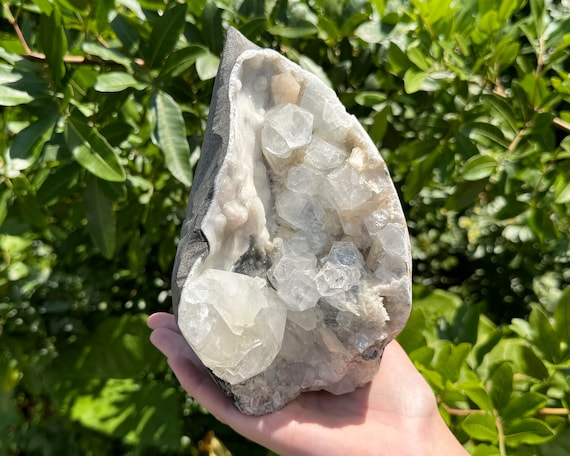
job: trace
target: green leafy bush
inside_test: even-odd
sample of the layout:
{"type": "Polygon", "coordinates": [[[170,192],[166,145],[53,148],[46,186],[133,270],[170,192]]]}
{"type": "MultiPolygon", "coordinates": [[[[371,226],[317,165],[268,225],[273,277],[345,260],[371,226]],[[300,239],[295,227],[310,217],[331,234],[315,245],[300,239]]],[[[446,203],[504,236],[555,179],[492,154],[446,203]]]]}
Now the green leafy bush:
{"type": "Polygon", "coordinates": [[[0,454],[174,454],[222,451],[225,444],[234,454],[268,454],[220,425],[180,389],[161,356],[149,345],[144,319],[149,312],[169,308],[169,276],[193,170],[198,157],[225,28],[231,24],[261,46],[275,48],[325,80],[336,90],[349,111],[358,116],[386,158],[402,197],[411,230],[415,265],[414,311],[400,341],[436,392],[441,412],[458,438],[474,455],[561,455],[569,453],[570,349],[569,225],[570,183],[570,12],[567,2],[552,0],[480,0],[268,1],[192,0],[185,2],[153,0],[3,0],[0,18],[0,321],[0,454]]]}

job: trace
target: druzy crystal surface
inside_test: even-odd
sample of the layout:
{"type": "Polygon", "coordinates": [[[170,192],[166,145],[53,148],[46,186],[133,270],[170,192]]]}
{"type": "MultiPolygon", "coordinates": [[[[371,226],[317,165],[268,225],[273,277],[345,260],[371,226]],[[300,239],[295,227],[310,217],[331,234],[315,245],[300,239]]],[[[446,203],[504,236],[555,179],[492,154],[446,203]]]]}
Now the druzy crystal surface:
{"type": "Polygon", "coordinates": [[[186,340],[238,408],[248,414],[265,414],[279,409],[304,391],[325,390],[339,395],[368,383],[378,370],[384,346],[403,328],[410,312],[410,247],[404,215],[384,161],[357,119],[349,115],[333,91],[317,78],[274,51],[258,48],[230,28],[215,86],[208,125],[183,227],[173,277],[173,298],[178,324],[186,340]]]}

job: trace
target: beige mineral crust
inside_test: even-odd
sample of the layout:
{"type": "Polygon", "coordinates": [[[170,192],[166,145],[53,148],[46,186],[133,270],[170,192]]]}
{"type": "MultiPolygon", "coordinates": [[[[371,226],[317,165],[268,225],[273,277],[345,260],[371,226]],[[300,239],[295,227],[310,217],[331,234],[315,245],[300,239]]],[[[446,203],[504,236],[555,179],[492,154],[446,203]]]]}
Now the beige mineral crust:
{"type": "Polygon", "coordinates": [[[174,307],[180,331],[219,385],[245,414],[265,414],[279,409],[305,391],[324,390],[336,394],[347,393],[368,383],[378,370],[385,345],[404,327],[411,307],[411,268],[410,247],[405,219],[385,162],[355,116],[349,115],[333,91],[317,78],[276,52],[256,47],[235,30],[230,28],[215,87],[208,127],[183,229],[173,276],[174,307]]]}

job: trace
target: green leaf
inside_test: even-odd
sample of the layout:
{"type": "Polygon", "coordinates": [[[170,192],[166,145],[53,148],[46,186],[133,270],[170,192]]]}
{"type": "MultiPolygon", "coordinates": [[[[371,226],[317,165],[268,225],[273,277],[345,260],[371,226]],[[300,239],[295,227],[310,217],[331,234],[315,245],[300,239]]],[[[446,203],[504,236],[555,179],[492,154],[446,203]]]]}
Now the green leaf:
{"type": "Polygon", "coordinates": [[[466,161],[461,170],[460,174],[462,178],[468,181],[479,181],[492,175],[496,169],[497,165],[496,160],[488,155],[480,155],[472,157],[466,161]]]}
{"type": "Polygon", "coordinates": [[[110,379],[103,381],[90,379],[88,383],[75,391],[76,395],[73,399],[73,404],[70,410],[71,419],[77,421],[87,428],[122,440],[126,443],[132,445],[152,445],[159,441],[162,447],[174,449],[179,447],[179,443],[182,436],[182,419],[179,413],[173,413],[178,407],[178,394],[176,388],[162,382],[139,383],[133,378],[125,379],[110,379]]]}
{"type": "Polygon", "coordinates": [[[514,112],[514,104],[509,102],[505,99],[496,95],[482,95],[481,101],[489,106],[494,114],[496,114],[495,119],[498,115],[504,122],[504,125],[511,133],[516,134],[518,131],[518,124],[514,112]]]}
{"type": "Polygon", "coordinates": [[[501,417],[504,422],[509,422],[517,418],[532,416],[548,403],[547,397],[541,394],[534,392],[525,392],[515,396],[513,396],[507,405],[501,412],[501,417]]]}
{"type": "Polygon", "coordinates": [[[559,233],[557,232],[556,227],[552,219],[550,210],[540,207],[532,207],[528,219],[528,225],[537,238],[542,242],[546,239],[555,239],[559,237],[559,233]]]}
{"type": "MultiPolygon", "coordinates": [[[[138,51],[141,38],[138,32],[125,16],[118,14],[111,22],[110,26],[125,50],[124,53],[129,54],[134,53],[138,51]]],[[[135,2],[130,2],[124,6],[128,7],[132,6],[137,10],[136,14],[140,14],[144,17],[142,14],[142,9],[140,12],[140,5],[135,2]]]]}
{"type": "Polygon", "coordinates": [[[160,352],[154,348],[148,339],[148,329],[145,322],[148,316],[141,314],[118,317],[107,315],[90,333],[80,340],[65,344],[59,347],[60,356],[54,361],[53,370],[49,372],[55,379],[70,380],[82,382],[92,378],[128,378],[137,377],[141,372],[150,371],[158,365],[162,359],[160,352]]]}
{"type": "Polygon", "coordinates": [[[415,93],[421,90],[423,84],[429,75],[428,73],[411,68],[406,71],[404,78],[404,85],[406,93],[411,94],[415,93]]]}
{"type": "Polygon", "coordinates": [[[98,0],[92,8],[96,11],[94,15],[97,25],[97,29],[99,33],[106,31],[108,29],[110,13],[112,12],[115,7],[115,0],[98,0]]]}
{"type": "Polygon", "coordinates": [[[440,156],[441,148],[438,146],[430,153],[425,157],[413,165],[411,170],[406,179],[404,190],[404,198],[406,201],[410,201],[415,198],[421,189],[431,181],[435,165],[440,156]]]}
{"type": "Polygon", "coordinates": [[[138,90],[144,89],[146,85],[138,81],[130,74],[123,72],[108,72],[110,73],[105,73],[98,76],[94,86],[94,90],[101,92],[119,92],[130,88],[134,88],[138,90]]]}
{"type": "Polygon", "coordinates": [[[520,85],[526,93],[529,99],[534,106],[538,107],[542,107],[543,102],[546,100],[549,94],[549,88],[544,78],[536,78],[534,74],[527,74],[523,76],[519,82],[520,85]]]}
{"type": "Polygon", "coordinates": [[[52,13],[53,9],[53,6],[51,5],[49,0],[33,0],[33,2],[39,9],[43,14],[48,16],[52,13]]]}
{"type": "Polygon", "coordinates": [[[549,377],[549,373],[544,363],[527,344],[523,344],[519,338],[510,338],[508,339],[502,338],[495,346],[484,358],[484,364],[481,366],[483,371],[485,366],[493,366],[507,359],[511,361],[515,372],[525,374],[540,380],[543,380],[549,377]]]}
{"type": "Polygon", "coordinates": [[[495,63],[496,65],[500,65],[501,68],[508,68],[516,58],[519,53],[520,49],[520,44],[508,37],[498,43],[493,50],[493,54],[491,58],[495,63]]]}
{"type": "Polygon", "coordinates": [[[405,72],[412,64],[406,55],[398,45],[394,43],[390,43],[388,50],[388,56],[389,62],[392,67],[393,71],[399,74],[405,72]]]}
{"type": "MultiPolygon", "coordinates": [[[[335,43],[343,38],[337,25],[335,22],[326,16],[318,16],[318,32],[319,38],[326,42],[335,43]]],[[[242,30],[243,34],[243,28],[242,30]]]]}
{"type": "Polygon", "coordinates": [[[112,62],[117,63],[121,65],[127,69],[130,69],[133,61],[119,51],[115,49],[105,47],[99,44],[100,43],[84,42],[81,47],[84,52],[90,55],[97,57],[106,62],[112,62]]]}
{"type": "Polygon", "coordinates": [[[425,290],[415,287],[414,290],[413,300],[415,308],[421,309],[425,317],[426,325],[428,327],[439,325],[441,318],[448,322],[452,322],[456,314],[462,303],[461,298],[454,294],[440,289],[436,289],[432,291],[425,290]]]}
{"type": "Polygon", "coordinates": [[[64,57],[67,51],[67,39],[61,16],[55,7],[49,16],[42,15],[40,20],[39,35],[39,43],[43,50],[46,56],[46,60],[50,71],[54,87],[59,88],[62,80],[66,72],[64,61],[64,57]]]}
{"type": "MultiPolygon", "coordinates": [[[[11,429],[17,429],[21,421],[20,411],[17,402],[14,397],[14,390],[17,385],[22,374],[18,370],[16,360],[3,357],[0,360],[0,377],[2,381],[0,385],[0,429],[4,430],[11,429]]],[[[7,443],[10,439],[8,436],[3,443],[7,443]]]]}
{"type": "Polygon", "coordinates": [[[501,453],[498,447],[491,445],[483,444],[479,444],[471,454],[471,456],[501,456],[501,453]]]}
{"type": "Polygon", "coordinates": [[[164,14],[155,21],[147,44],[145,55],[145,64],[151,68],[156,68],[162,65],[166,58],[178,43],[179,37],[184,27],[187,8],[187,4],[179,4],[166,10],[164,14]]]}
{"type": "Polygon", "coordinates": [[[66,138],[68,146],[78,163],[94,175],[102,179],[117,182],[123,182],[126,177],[124,169],[120,162],[119,156],[115,150],[111,147],[104,137],[99,134],[93,127],[89,125],[79,113],[75,112],[68,118],[66,125],[66,138]]]}
{"type": "MultiPolygon", "coordinates": [[[[200,45],[189,45],[170,54],[166,60],[165,64],[162,67],[159,75],[159,79],[170,77],[175,77],[181,74],[193,65],[194,65],[199,58],[208,55],[209,51],[204,47],[200,45]]],[[[217,70],[217,64],[216,66],[216,72],[217,70]]]]}
{"type": "Polygon", "coordinates": [[[556,194],[555,203],[560,204],[570,203],[570,182],[569,182],[559,188],[556,188],[556,194]]]}
{"type": "Polygon", "coordinates": [[[293,25],[286,25],[276,24],[268,27],[267,31],[272,35],[288,38],[302,38],[317,34],[318,30],[316,26],[313,23],[303,20],[297,22],[297,24],[293,25]]]}
{"type": "Polygon", "coordinates": [[[434,362],[434,366],[438,372],[440,372],[445,380],[450,381],[454,383],[458,381],[461,369],[462,368],[471,348],[470,344],[463,343],[456,346],[451,343],[446,341],[436,352],[434,362]]]}
{"type": "Polygon", "coordinates": [[[492,413],[494,409],[494,405],[489,394],[487,390],[480,386],[476,385],[477,386],[469,387],[465,388],[465,393],[474,404],[482,410],[492,413]]]}
{"type": "Polygon", "coordinates": [[[107,315],[93,329],[79,339],[60,344],[57,357],[46,374],[46,384],[50,385],[52,395],[61,406],[61,411],[90,429],[121,439],[129,445],[155,445],[159,442],[171,448],[180,449],[181,427],[181,415],[174,410],[182,410],[176,405],[180,400],[177,390],[169,381],[151,381],[149,373],[164,372],[164,358],[152,345],[148,338],[149,332],[146,326],[146,315],[141,314],[116,317],[107,315]]]}
{"type": "Polygon", "coordinates": [[[425,50],[421,49],[420,45],[416,41],[416,43],[410,46],[406,50],[406,55],[409,60],[414,63],[417,67],[422,73],[427,74],[434,69],[433,61],[427,54],[425,50]]]}
{"type": "Polygon", "coordinates": [[[217,73],[220,60],[217,56],[213,54],[208,52],[208,53],[198,56],[196,60],[196,70],[199,78],[203,81],[211,79],[215,77],[217,73]]]}
{"type": "Polygon", "coordinates": [[[494,443],[498,442],[498,432],[494,418],[487,414],[473,414],[466,417],[462,424],[463,430],[471,437],[477,440],[494,443]]]}
{"type": "Polygon", "coordinates": [[[380,43],[386,37],[382,32],[380,23],[371,21],[362,24],[355,30],[354,35],[367,43],[371,44],[380,43]]]}
{"type": "Polygon", "coordinates": [[[425,335],[424,337],[423,330],[426,325],[424,314],[417,308],[413,307],[405,327],[398,336],[398,341],[406,351],[409,353],[416,349],[427,345],[425,335]]]}
{"type": "Polygon", "coordinates": [[[80,14],[85,15],[90,7],[91,0],[55,0],[56,5],[57,4],[64,10],[72,11],[76,14],[80,14]]]}
{"type": "Polygon", "coordinates": [[[462,134],[467,134],[469,138],[484,145],[490,145],[497,144],[506,149],[507,149],[509,145],[504,136],[503,132],[497,127],[488,123],[480,122],[471,122],[463,125],[461,128],[462,134]]]}
{"type": "Polygon", "coordinates": [[[30,223],[31,226],[42,230],[47,224],[46,217],[42,207],[40,205],[34,188],[23,174],[11,180],[12,181],[12,190],[16,198],[21,216],[30,223]]]}
{"type": "Polygon", "coordinates": [[[540,455],[545,456],[568,456],[570,453],[570,427],[566,427],[566,428],[558,433],[555,438],[541,445],[540,448],[541,452],[540,455]]]}
{"type": "Polygon", "coordinates": [[[8,211],[12,204],[14,196],[12,191],[7,190],[4,185],[0,185],[0,226],[1,228],[8,214],[8,211]]]}
{"type": "Polygon", "coordinates": [[[332,88],[331,82],[324,70],[314,61],[305,55],[301,55],[299,58],[299,65],[304,69],[310,72],[316,76],[324,83],[328,86],[332,88]]]}
{"type": "Polygon", "coordinates": [[[34,100],[34,97],[25,91],[19,90],[8,86],[4,84],[0,84],[0,106],[5,106],[9,107],[27,104],[34,100]]]}
{"type": "Polygon", "coordinates": [[[566,286],[557,303],[554,313],[554,329],[559,339],[566,344],[566,351],[570,353],[570,286],[566,286]]]}
{"type": "MultiPolygon", "coordinates": [[[[390,113],[390,109],[386,106],[378,111],[372,116],[372,123],[369,128],[368,132],[371,138],[375,144],[380,144],[382,141],[388,128],[388,117],[390,113]]],[[[379,109],[377,105],[375,109],[379,109]]]]}
{"type": "Polygon", "coordinates": [[[13,141],[8,154],[9,158],[9,168],[20,171],[26,169],[36,161],[41,151],[44,144],[49,138],[54,127],[59,117],[59,113],[56,106],[52,106],[40,118],[18,133],[13,141]]]}
{"type": "Polygon", "coordinates": [[[546,24],[546,19],[545,0],[530,0],[531,16],[533,20],[535,29],[534,29],[536,38],[540,38],[544,32],[545,22],[546,24]]]}
{"type": "Polygon", "coordinates": [[[70,189],[75,185],[79,175],[79,172],[83,169],[77,164],[73,162],[69,164],[59,166],[51,170],[49,175],[42,184],[38,190],[38,202],[43,206],[48,206],[59,201],[70,193],[70,189]]]}
{"type": "MultiPolygon", "coordinates": [[[[349,37],[353,35],[358,26],[366,22],[370,21],[371,16],[365,12],[365,9],[361,9],[360,11],[352,11],[348,10],[344,15],[343,19],[341,23],[341,36],[349,37]]],[[[364,5],[368,2],[363,2],[362,5],[364,5]]]]}
{"type": "Polygon", "coordinates": [[[359,105],[368,107],[372,107],[381,103],[385,102],[387,98],[386,94],[378,92],[360,92],[355,96],[355,100],[359,105]]]}
{"type": "Polygon", "coordinates": [[[113,201],[102,191],[100,182],[96,177],[90,176],[87,182],[85,193],[85,207],[89,230],[92,240],[106,258],[112,258],[115,251],[116,241],[116,215],[113,209],[113,201]]]}
{"type": "Polygon", "coordinates": [[[512,422],[507,422],[505,426],[505,441],[508,447],[517,447],[523,444],[536,445],[550,440],[554,435],[554,430],[543,421],[533,418],[526,418],[512,422]]]}
{"type": "Polygon", "coordinates": [[[153,142],[161,149],[164,154],[167,167],[174,177],[175,177],[186,186],[190,186],[192,181],[192,172],[190,164],[190,148],[186,137],[184,120],[180,108],[174,99],[164,91],[159,91],[153,95],[151,102],[151,107],[153,111],[155,125],[154,129],[153,142]]]}
{"type": "Polygon", "coordinates": [[[382,16],[386,8],[387,2],[389,0],[372,0],[371,2],[372,4],[376,9],[378,13],[382,16]]]}
{"type": "Polygon", "coordinates": [[[546,360],[555,363],[560,362],[560,340],[553,327],[545,311],[538,305],[534,305],[529,316],[529,321],[530,325],[533,330],[533,341],[536,346],[544,355],[546,360]]]}
{"type": "Polygon", "coordinates": [[[218,7],[217,2],[211,1],[207,1],[202,11],[201,23],[202,25],[202,35],[204,42],[215,55],[221,54],[223,48],[224,32],[222,14],[222,10],[218,7]]]}
{"type": "Polygon", "coordinates": [[[440,141],[432,138],[425,138],[427,139],[415,140],[407,143],[403,145],[399,148],[398,153],[400,155],[407,161],[411,162],[415,160],[432,154],[436,150],[440,147],[440,141]]]}

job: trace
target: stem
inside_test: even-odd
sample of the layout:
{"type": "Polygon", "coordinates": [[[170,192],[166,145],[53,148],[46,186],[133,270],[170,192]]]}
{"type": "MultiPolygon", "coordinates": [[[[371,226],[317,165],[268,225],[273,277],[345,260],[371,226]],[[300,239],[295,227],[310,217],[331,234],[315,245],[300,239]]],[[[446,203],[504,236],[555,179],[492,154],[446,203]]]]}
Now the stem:
{"type": "MultiPolygon", "coordinates": [[[[484,414],[488,413],[484,410],[478,409],[461,409],[453,408],[449,406],[439,397],[437,397],[437,402],[445,411],[451,415],[456,416],[467,416],[475,414],[484,414]]],[[[538,410],[537,414],[542,415],[547,415],[564,416],[570,414],[570,410],[566,408],[546,407],[538,410]]]]}
{"type": "MultiPolygon", "coordinates": [[[[100,65],[104,63],[111,66],[121,67],[123,66],[118,63],[110,61],[103,61],[97,58],[91,58],[82,56],[74,55],[67,55],[63,57],[63,62],[70,64],[88,65],[95,66],[100,65]]],[[[32,52],[24,54],[20,56],[29,60],[38,61],[42,62],[46,60],[45,54],[36,52],[32,52]]],[[[140,66],[144,66],[144,60],[137,58],[132,61],[140,66]]]]}
{"type": "Polygon", "coordinates": [[[514,151],[523,137],[526,133],[528,129],[527,127],[524,128],[518,131],[515,137],[508,147],[507,152],[510,153],[514,151]]]}
{"type": "Polygon", "coordinates": [[[474,414],[483,414],[487,413],[483,410],[477,409],[462,409],[452,408],[447,405],[441,398],[437,397],[437,401],[447,413],[451,415],[458,416],[466,416],[474,414]]]}
{"type": "Polygon", "coordinates": [[[560,118],[557,117],[553,119],[554,126],[555,125],[561,129],[568,133],[570,133],[570,123],[566,122],[560,118]]]}
{"type": "Polygon", "coordinates": [[[544,415],[550,415],[563,416],[568,415],[570,414],[570,410],[565,408],[543,408],[538,411],[539,414],[544,415]]]}
{"type": "Polygon", "coordinates": [[[502,456],[506,456],[506,451],[505,438],[504,431],[502,423],[501,418],[497,410],[493,410],[495,421],[498,433],[498,439],[500,455],[502,456]]]}
{"type": "MultiPolygon", "coordinates": [[[[2,2],[2,6],[6,11],[8,21],[13,28],[17,36],[19,41],[24,49],[24,53],[22,57],[30,60],[41,61],[47,60],[45,54],[32,51],[27,42],[17,22],[10,9],[10,7],[7,2],[2,2]]],[[[103,62],[97,59],[93,59],[86,57],[73,55],[63,56],[63,62],[70,64],[99,65],[103,62]]],[[[97,39],[101,44],[107,48],[110,47],[102,37],[98,36],[97,39]]],[[[135,63],[140,66],[144,66],[144,61],[141,59],[134,59],[135,63]]],[[[114,64],[114,62],[108,62],[106,63],[114,64]]],[[[115,65],[119,66],[121,65],[117,64],[115,65]]]]}
{"type": "Polygon", "coordinates": [[[26,41],[24,36],[21,30],[10,9],[10,5],[3,1],[2,4],[5,9],[7,13],[7,17],[8,21],[14,29],[15,32],[20,42],[23,47],[26,54],[31,54],[32,52],[26,41]]]}

